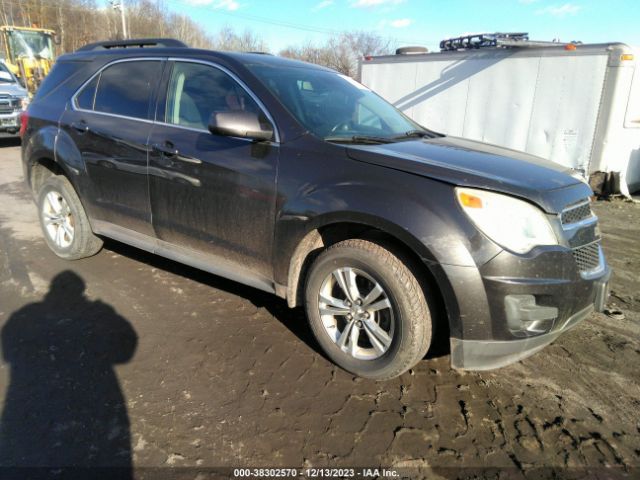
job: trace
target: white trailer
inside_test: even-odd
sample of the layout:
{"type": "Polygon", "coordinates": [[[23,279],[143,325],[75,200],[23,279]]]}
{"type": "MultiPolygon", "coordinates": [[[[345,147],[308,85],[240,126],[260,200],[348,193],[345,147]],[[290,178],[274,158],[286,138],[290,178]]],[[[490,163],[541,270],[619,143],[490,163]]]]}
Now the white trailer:
{"type": "Polygon", "coordinates": [[[360,65],[361,81],[423,126],[447,134],[464,137],[527,152],[576,169],[587,177],[599,172],[612,172],[608,179],[619,179],[619,191],[625,195],[640,189],[640,72],[638,57],[629,46],[618,43],[583,45],[525,41],[510,43],[522,46],[512,47],[497,46],[431,53],[401,54],[364,58],[360,65]]]}

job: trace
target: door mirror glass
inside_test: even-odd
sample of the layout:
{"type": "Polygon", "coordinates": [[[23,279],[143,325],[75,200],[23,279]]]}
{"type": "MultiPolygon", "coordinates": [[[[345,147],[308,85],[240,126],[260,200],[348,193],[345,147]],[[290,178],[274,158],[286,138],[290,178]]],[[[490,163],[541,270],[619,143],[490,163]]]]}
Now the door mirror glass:
{"type": "Polygon", "coordinates": [[[221,135],[247,138],[257,140],[271,140],[273,137],[273,130],[269,123],[265,121],[261,122],[258,114],[248,111],[231,111],[227,112],[213,112],[210,118],[208,128],[211,133],[221,135]]]}

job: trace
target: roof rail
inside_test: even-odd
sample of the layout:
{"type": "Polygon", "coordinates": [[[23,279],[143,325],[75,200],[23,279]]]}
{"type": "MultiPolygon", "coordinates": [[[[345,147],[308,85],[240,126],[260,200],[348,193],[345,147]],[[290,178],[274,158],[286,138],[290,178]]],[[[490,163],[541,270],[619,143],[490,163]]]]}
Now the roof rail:
{"type": "Polygon", "coordinates": [[[88,44],[75,51],[79,52],[83,51],[104,50],[119,48],[139,48],[162,47],[170,47],[187,48],[186,44],[176,39],[166,38],[146,38],[142,39],[116,40],[97,42],[88,44]]]}
{"type": "MultiPolygon", "coordinates": [[[[453,51],[484,48],[489,47],[503,48],[526,47],[547,47],[569,45],[565,42],[553,41],[535,41],[529,40],[528,33],[524,32],[510,33],[505,33],[498,32],[494,33],[487,33],[475,34],[447,39],[440,42],[440,47],[441,51],[453,51]]],[[[571,44],[578,44],[582,42],[571,42],[571,44]]]]}

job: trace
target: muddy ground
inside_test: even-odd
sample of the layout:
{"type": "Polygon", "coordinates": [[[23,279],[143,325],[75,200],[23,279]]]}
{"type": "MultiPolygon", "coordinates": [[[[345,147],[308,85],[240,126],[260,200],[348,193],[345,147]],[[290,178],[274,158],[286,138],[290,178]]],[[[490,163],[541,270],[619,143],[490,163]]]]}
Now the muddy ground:
{"type": "Polygon", "coordinates": [[[308,466],[403,467],[430,478],[524,476],[546,479],[551,466],[559,478],[615,475],[640,476],[640,205],[618,201],[597,203],[606,254],[614,270],[611,301],[624,313],[624,320],[595,314],[537,355],[495,372],[465,373],[450,369],[448,355],[427,359],[401,378],[383,384],[357,378],[335,367],[318,352],[300,309],[289,310],[281,299],[110,241],[94,258],[69,263],[55,257],[42,241],[34,207],[23,183],[17,143],[4,141],[0,148],[0,321],[3,357],[0,372],[3,411],[0,429],[0,465],[37,466],[88,465],[134,467],[133,477],[157,478],[179,471],[193,478],[216,467],[281,466],[300,468],[308,466]]]}

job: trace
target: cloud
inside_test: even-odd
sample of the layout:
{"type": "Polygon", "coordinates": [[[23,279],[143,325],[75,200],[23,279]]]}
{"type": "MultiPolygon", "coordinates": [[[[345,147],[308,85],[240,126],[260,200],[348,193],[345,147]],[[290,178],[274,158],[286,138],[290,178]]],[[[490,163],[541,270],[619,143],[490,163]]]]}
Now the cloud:
{"type": "Polygon", "coordinates": [[[368,8],[384,6],[395,5],[399,4],[404,2],[406,0],[353,0],[350,5],[354,8],[368,8]]]}
{"type": "Polygon", "coordinates": [[[218,9],[222,9],[230,11],[234,11],[239,9],[240,5],[237,1],[233,0],[218,0],[213,3],[213,8],[218,9]]]}
{"type": "Polygon", "coordinates": [[[211,4],[214,1],[212,0],[184,0],[187,4],[195,6],[203,6],[211,4]]]}
{"type": "Polygon", "coordinates": [[[334,0],[323,0],[315,5],[311,10],[315,12],[330,6],[334,4],[334,0]]]}
{"type": "Polygon", "coordinates": [[[536,15],[549,15],[557,17],[564,17],[570,15],[575,15],[583,8],[579,5],[570,3],[566,3],[561,5],[553,5],[536,11],[536,15]]]}
{"type": "Polygon", "coordinates": [[[240,4],[235,0],[184,0],[184,2],[190,5],[197,6],[210,6],[216,9],[222,9],[230,11],[234,11],[240,9],[240,4]]]}
{"type": "Polygon", "coordinates": [[[401,19],[397,19],[390,22],[390,25],[395,28],[403,28],[408,26],[413,23],[413,20],[408,18],[405,18],[401,19]]]}

